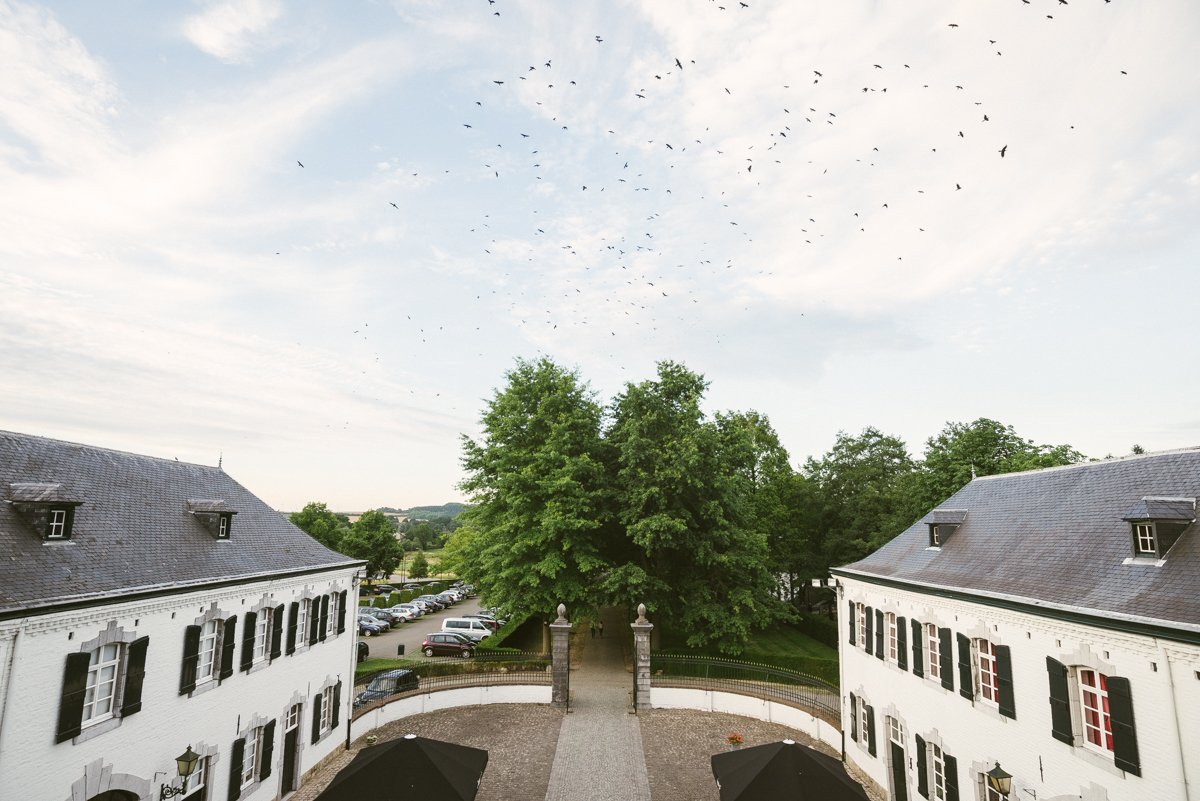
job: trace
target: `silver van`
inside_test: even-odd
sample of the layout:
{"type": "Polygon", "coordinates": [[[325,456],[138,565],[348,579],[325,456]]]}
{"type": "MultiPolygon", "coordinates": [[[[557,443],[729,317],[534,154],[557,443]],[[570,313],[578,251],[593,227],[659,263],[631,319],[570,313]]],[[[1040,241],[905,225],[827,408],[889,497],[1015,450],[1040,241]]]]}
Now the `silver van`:
{"type": "Polygon", "coordinates": [[[492,629],[479,620],[463,618],[447,618],[442,621],[442,631],[462,634],[477,642],[492,635],[492,629]]]}

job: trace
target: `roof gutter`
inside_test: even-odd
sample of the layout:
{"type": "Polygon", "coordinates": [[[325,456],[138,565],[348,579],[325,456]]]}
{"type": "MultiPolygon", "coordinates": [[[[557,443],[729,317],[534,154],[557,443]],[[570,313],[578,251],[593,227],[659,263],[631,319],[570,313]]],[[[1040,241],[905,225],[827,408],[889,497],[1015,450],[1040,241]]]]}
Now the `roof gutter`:
{"type": "Polygon", "coordinates": [[[940,597],[971,602],[1125,633],[1191,644],[1200,646],[1200,625],[1186,624],[1073,606],[1003,594],[909,581],[880,576],[872,573],[845,568],[831,568],[830,572],[835,575],[879,585],[940,597]]]}
{"type": "Polygon", "coordinates": [[[366,560],[353,560],[298,569],[244,574],[228,578],[159,585],[94,594],[59,598],[12,607],[0,611],[0,621],[29,616],[45,615],[63,611],[122,603],[128,601],[184,594],[202,590],[215,589],[262,580],[290,578],[335,570],[357,569],[367,564],[366,560]]]}

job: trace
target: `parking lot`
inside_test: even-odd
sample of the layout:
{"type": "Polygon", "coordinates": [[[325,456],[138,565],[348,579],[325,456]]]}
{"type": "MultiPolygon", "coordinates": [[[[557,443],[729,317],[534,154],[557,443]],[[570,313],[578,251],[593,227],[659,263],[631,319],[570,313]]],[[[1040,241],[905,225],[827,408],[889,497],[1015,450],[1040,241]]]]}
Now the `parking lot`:
{"type": "Polygon", "coordinates": [[[442,620],[452,618],[479,611],[481,605],[478,597],[466,599],[459,603],[441,611],[428,614],[402,625],[398,628],[379,635],[369,637],[361,636],[358,638],[368,644],[371,658],[396,658],[398,645],[404,644],[406,657],[425,659],[419,648],[427,635],[441,630],[442,620]]]}

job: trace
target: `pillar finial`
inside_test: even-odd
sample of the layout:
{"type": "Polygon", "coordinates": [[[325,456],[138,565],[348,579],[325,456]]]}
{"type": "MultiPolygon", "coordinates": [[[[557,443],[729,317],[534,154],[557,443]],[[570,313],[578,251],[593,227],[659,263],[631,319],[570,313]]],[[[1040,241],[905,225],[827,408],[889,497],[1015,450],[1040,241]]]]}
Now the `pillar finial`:
{"type": "Polygon", "coordinates": [[[648,622],[645,616],[646,610],[644,603],[638,605],[638,616],[637,623],[646,623],[648,622]]]}
{"type": "Polygon", "coordinates": [[[565,614],[566,612],[566,608],[564,604],[560,603],[557,608],[558,618],[555,622],[566,622],[565,614]]]}

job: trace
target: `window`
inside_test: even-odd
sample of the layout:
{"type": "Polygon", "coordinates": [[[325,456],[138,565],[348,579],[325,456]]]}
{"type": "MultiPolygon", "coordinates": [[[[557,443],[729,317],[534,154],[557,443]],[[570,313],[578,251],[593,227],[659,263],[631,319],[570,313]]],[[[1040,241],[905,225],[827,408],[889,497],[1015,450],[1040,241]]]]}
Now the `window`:
{"type": "Polygon", "coordinates": [[[863,603],[857,603],[857,615],[859,634],[859,643],[864,643],[869,650],[871,646],[867,641],[866,628],[866,618],[865,607],[863,603]]]}
{"type": "Polygon", "coordinates": [[[197,677],[197,683],[207,681],[213,678],[216,672],[217,664],[218,642],[220,622],[216,620],[212,620],[205,623],[201,631],[197,677]]]}
{"type": "Polygon", "coordinates": [[[893,662],[897,661],[897,619],[895,613],[887,613],[888,651],[888,658],[893,662]]]}
{"type": "Polygon", "coordinates": [[[82,720],[84,726],[96,723],[112,717],[118,676],[121,652],[121,644],[109,644],[96,649],[90,653],[82,720]]]}
{"type": "Polygon", "coordinates": [[[291,707],[288,712],[285,719],[285,731],[289,731],[299,726],[302,710],[302,705],[296,704],[291,707]]]}
{"type": "Polygon", "coordinates": [[[931,547],[941,547],[939,528],[936,524],[930,527],[930,543],[931,547]]]}
{"type": "Polygon", "coordinates": [[[1112,732],[1106,676],[1095,671],[1081,668],[1078,672],[1085,744],[1095,750],[1110,754],[1113,750],[1112,732]]]}
{"type": "Polygon", "coordinates": [[[337,631],[336,627],[337,615],[337,606],[339,599],[339,594],[333,591],[330,596],[329,610],[327,620],[327,629],[330,635],[336,635],[337,631]]]}
{"type": "Polygon", "coordinates": [[[192,774],[185,781],[186,790],[188,794],[185,798],[185,801],[199,801],[205,797],[205,787],[207,786],[209,773],[208,758],[202,758],[197,761],[196,766],[192,774]]]}
{"type": "Polygon", "coordinates": [[[932,781],[931,786],[933,801],[944,801],[946,797],[946,779],[945,756],[941,748],[936,744],[931,744],[930,752],[932,781]]]}
{"type": "Polygon", "coordinates": [[[985,775],[983,778],[983,785],[985,789],[985,801],[1008,801],[1009,796],[998,792],[988,784],[985,775]]]}
{"type": "Polygon", "coordinates": [[[261,750],[262,726],[252,730],[246,741],[243,756],[241,785],[243,788],[256,781],[258,763],[261,750]]]}
{"type": "Polygon", "coordinates": [[[255,626],[253,645],[253,662],[259,662],[269,653],[270,633],[270,625],[272,618],[272,609],[265,608],[258,613],[255,626]]]}
{"type": "Polygon", "coordinates": [[[47,538],[64,538],[66,533],[67,511],[60,509],[53,509],[48,512],[48,523],[47,538]]]}
{"type": "Polygon", "coordinates": [[[309,608],[309,600],[303,598],[299,603],[297,617],[297,646],[307,645],[308,640],[307,628],[309,608]]]}
{"type": "Polygon", "coordinates": [[[997,706],[999,703],[999,695],[996,669],[995,646],[987,640],[981,639],[976,640],[978,656],[978,682],[981,699],[997,706]]]}
{"type": "Polygon", "coordinates": [[[940,655],[939,653],[940,641],[937,628],[934,624],[926,624],[928,663],[927,675],[932,679],[940,681],[940,655]]]}
{"type": "Polygon", "coordinates": [[[232,519],[232,514],[221,514],[218,519],[218,524],[217,539],[229,539],[232,519]]]}
{"type": "Polygon", "coordinates": [[[858,706],[860,715],[859,728],[861,738],[861,742],[864,746],[868,744],[869,720],[869,709],[867,704],[860,699],[858,706]]]}
{"type": "Polygon", "coordinates": [[[323,696],[321,710],[320,728],[321,732],[328,732],[331,728],[334,690],[332,686],[325,689],[322,694],[323,696]]]}
{"type": "Polygon", "coordinates": [[[1137,524],[1135,527],[1135,539],[1138,553],[1156,556],[1157,552],[1155,538],[1154,528],[1153,524],[1148,523],[1144,524],[1137,524]]]}
{"type": "Polygon", "coordinates": [[[904,743],[904,731],[903,724],[893,717],[889,717],[889,735],[891,742],[895,743],[903,747],[904,743]]]}

